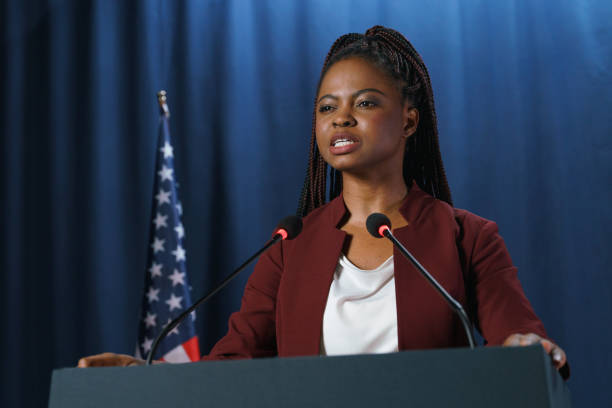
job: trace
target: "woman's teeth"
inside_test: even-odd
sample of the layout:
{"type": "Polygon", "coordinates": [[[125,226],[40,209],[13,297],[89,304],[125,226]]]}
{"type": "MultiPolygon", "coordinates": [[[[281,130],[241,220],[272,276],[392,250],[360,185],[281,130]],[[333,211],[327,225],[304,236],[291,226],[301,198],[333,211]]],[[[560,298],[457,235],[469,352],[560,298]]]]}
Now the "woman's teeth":
{"type": "Polygon", "coordinates": [[[334,143],[334,147],[338,147],[347,146],[345,145],[353,144],[354,142],[350,140],[339,140],[335,142],[334,143]]]}

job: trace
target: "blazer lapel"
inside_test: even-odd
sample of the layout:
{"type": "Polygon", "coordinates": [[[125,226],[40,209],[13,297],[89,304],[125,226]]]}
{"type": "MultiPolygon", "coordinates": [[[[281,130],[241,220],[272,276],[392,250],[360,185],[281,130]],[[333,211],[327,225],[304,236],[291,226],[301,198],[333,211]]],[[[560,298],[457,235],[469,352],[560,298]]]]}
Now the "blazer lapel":
{"type": "Polygon", "coordinates": [[[345,239],[346,233],[336,228],[346,211],[341,195],[331,202],[318,214],[314,214],[308,222],[301,236],[296,239],[296,247],[283,279],[287,289],[284,293],[291,294],[291,298],[282,300],[283,330],[283,345],[287,347],[287,355],[316,355],[320,353],[320,344],[323,316],[331,283],[345,239]]]}

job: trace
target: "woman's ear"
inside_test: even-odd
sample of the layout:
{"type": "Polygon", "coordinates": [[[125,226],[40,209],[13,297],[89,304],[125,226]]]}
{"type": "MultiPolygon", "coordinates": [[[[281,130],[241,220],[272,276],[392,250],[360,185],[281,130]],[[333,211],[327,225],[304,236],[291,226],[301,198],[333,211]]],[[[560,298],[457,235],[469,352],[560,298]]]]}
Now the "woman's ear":
{"type": "Polygon", "coordinates": [[[403,131],[404,137],[408,138],[415,133],[418,126],[419,118],[419,111],[413,106],[410,103],[406,103],[403,108],[403,131]]]}

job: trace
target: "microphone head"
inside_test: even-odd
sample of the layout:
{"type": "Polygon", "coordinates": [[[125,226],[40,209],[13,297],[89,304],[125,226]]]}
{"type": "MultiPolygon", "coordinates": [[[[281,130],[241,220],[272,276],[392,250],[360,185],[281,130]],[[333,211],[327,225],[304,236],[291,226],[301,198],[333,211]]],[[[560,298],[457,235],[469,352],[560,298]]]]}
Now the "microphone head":
{"type": "Polygon", "coordinates": [[[366,221],[366,227],[369,233],[376,238],[380,238],[384,237],[383,232],[386,229],[391,229],[391,223],[389,219],[386,215],[379,213],[373,213],[369,215],[366,221]]]}
{"type": "Polygon", "coordinates": [[[275,235],[280,234],[283,240],[288,239],[290,240],[294,238],[299,235],[302,229],[302,219],[297,216],[292,215],[284,218],[280,221],[275,231],[275,235]]]}

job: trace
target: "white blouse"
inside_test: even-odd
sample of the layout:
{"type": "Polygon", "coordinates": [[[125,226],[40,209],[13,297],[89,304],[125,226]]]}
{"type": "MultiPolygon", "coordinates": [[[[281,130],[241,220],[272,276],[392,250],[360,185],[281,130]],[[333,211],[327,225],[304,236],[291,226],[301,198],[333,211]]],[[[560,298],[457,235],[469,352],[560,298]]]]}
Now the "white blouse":
{"type": "Polygon", "coordinates": [[[371,353],[385,353],[398,351],[397,320],[393,255],[377,268],[372,270],[362,270],[353,265],[342,253],[335,271],[324,314],[321,343],[321,355],[337,355],[371,353]]]}

